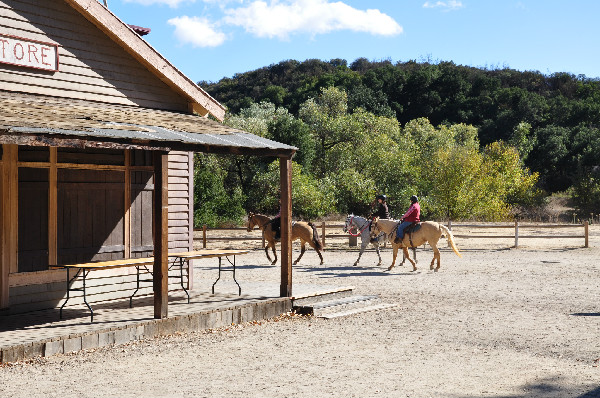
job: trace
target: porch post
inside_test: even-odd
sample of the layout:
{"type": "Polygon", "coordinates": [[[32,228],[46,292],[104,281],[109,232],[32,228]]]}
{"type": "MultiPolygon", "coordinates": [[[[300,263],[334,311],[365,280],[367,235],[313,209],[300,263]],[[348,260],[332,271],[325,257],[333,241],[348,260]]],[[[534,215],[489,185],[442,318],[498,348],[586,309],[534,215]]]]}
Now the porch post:
{"type": "Polygon", "coordinates": [[[162,319],[168,317],[168,153],[160,151],[153,151],[154,177],[154,199],[153,228],[154,232],[153,236],[154,250],[153,279],[154,301],[154,319],[162,319]]]}
{"type": "Polygon", "coordinates": [[[280,198],[281,202],[281,274],[280,297],[292,297],[292,260],[291,219],[292,207],[291,196],[292,164],[291,157],[280,157],[280,188],[281,194],[280,198]]]}

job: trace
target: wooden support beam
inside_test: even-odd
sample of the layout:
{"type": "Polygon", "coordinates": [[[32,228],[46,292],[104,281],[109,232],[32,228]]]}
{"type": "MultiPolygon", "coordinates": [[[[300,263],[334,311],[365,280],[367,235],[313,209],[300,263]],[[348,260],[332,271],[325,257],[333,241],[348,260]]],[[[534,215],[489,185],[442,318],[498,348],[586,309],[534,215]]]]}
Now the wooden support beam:
{"type": "Polygon", "coordinates": [[[281,274],[280,297],[292,297],[292,249],[291,232],[292,196],[291,192],[292,170],[292,162],[291,157],[280,157],[280,188],[281,194],[280,198],[281,202],[281,274]]]}
{"type": "Polygon", "coordinates": [[[57,181],[58,177],[57,162],[57,147],[49,147],[49,154],[50,165],[49,172],[49,189],[48,212],[48,262],[49,266],[56,266],[58,263],[58,206],[58,192],[57,181]]]}
{"type": "Polygon", "coordinates": [[[2,256],[0,266],[0,309],[8,308],[9,304],[9,273],[17,273],[18,267],[17,261],[18,229],[18,209],[17,205],[18,199],[18,170],[17,166],[18,148],[16,145],[4,145],[3,150],[2,173],[2,204],[1,208],[2,214],[2,239],[1,243],[2,247],[2,256]]]}
{"type": "Polygon", "coordinates": [[[131,150],[124,150],[125,159],[124,157],[125,162],[124,189],[124,210],[125,208],[124,217],[124,258],[131,258],[131,167],[131,150]]]}
{"type": "Polygon", "coordinates": [[[154,255],[153,276],[154,298],[154,319],[162,319],[168,317],[168,152],[154,151],[154,202],[153,227],[154,255]]]}

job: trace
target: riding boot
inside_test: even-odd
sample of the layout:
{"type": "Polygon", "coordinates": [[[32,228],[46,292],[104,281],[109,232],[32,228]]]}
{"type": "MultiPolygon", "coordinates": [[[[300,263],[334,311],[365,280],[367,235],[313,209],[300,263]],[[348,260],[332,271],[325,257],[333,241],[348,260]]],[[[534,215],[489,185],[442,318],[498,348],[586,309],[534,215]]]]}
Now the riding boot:
{"type": "Polygon", "coordinates": [[[397,244],[401,244],[403,239],[403,237],[397,236],[396,237],[394,240],[394,243],[397,244]]]}

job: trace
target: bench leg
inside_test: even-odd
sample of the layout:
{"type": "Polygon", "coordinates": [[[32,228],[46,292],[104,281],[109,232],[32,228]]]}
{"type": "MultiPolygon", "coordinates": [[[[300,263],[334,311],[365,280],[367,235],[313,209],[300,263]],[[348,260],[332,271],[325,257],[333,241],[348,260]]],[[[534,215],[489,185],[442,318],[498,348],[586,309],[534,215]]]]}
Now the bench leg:
{"type": "Polygon", "coordinates": [[[219,272],[217,280],[213,283],[212,288],[212,292],[214,295],[214,287],[221,277],[221,272],[232,272],[233,274],[233,279],[236,284],[238,287],[239,295],[241,295],[241,287],[237,281],[235,277],[235,254],[233,257],[233,263],[226,255],[226,258],[233,268],[231,269],[226,270],[222,269],[222,257],[218,257],[219,261],[219,272]]]}
{"type": "MultiPolygon", "coordinates": [[[[188,299],[188,305],[190,302],[190,295],[188,291],[184,285],[184,278],[183,272],[184,264],[185,260],[182,258],[180,258],[180,283],[182,288],[186,294],[188,299]]],[[[189,259],[187,260],[188,270],[188,281],[189,279],[189,269],[190,265],[189,263],[189,259]]]]}
{"type": "Polygon", "coordinates": [[[91,315],[91,322],[93,322],[93,309],[87,301],[86,292],[86,278],[90,271],[86,271],[81,268],[79,268],[75,275],[71,279],[69,276],[69,268],[67,268],[66,287],[66,298],[65,302],[61,306],[59,312],[59,318],[62,319],[62,313],[63,309],[69,300],[71,291],[83,291],[83,298],[84,302],[90,311],[91,315]],[[82,288],[70,288],[75,281],[79,275],[80,273],[83,278],[83,284],[82,288]]]}

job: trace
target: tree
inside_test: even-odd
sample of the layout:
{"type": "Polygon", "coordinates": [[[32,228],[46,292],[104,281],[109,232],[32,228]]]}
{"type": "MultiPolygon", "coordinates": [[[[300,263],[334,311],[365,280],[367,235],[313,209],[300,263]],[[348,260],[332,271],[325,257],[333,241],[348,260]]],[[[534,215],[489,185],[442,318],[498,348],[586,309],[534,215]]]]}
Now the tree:
{"type": "Polygon", "coordinates": [[[199,228],[202,224],[211,227],[216,227],[230,223],[236,225],[240,223],[245,213],[243,205],[245,199],[239,187],[232,187],[226,188],[225,179],[226,172],[220,163],[216,155],[196,153],[194,157],[194,226],[199,228]]]}

